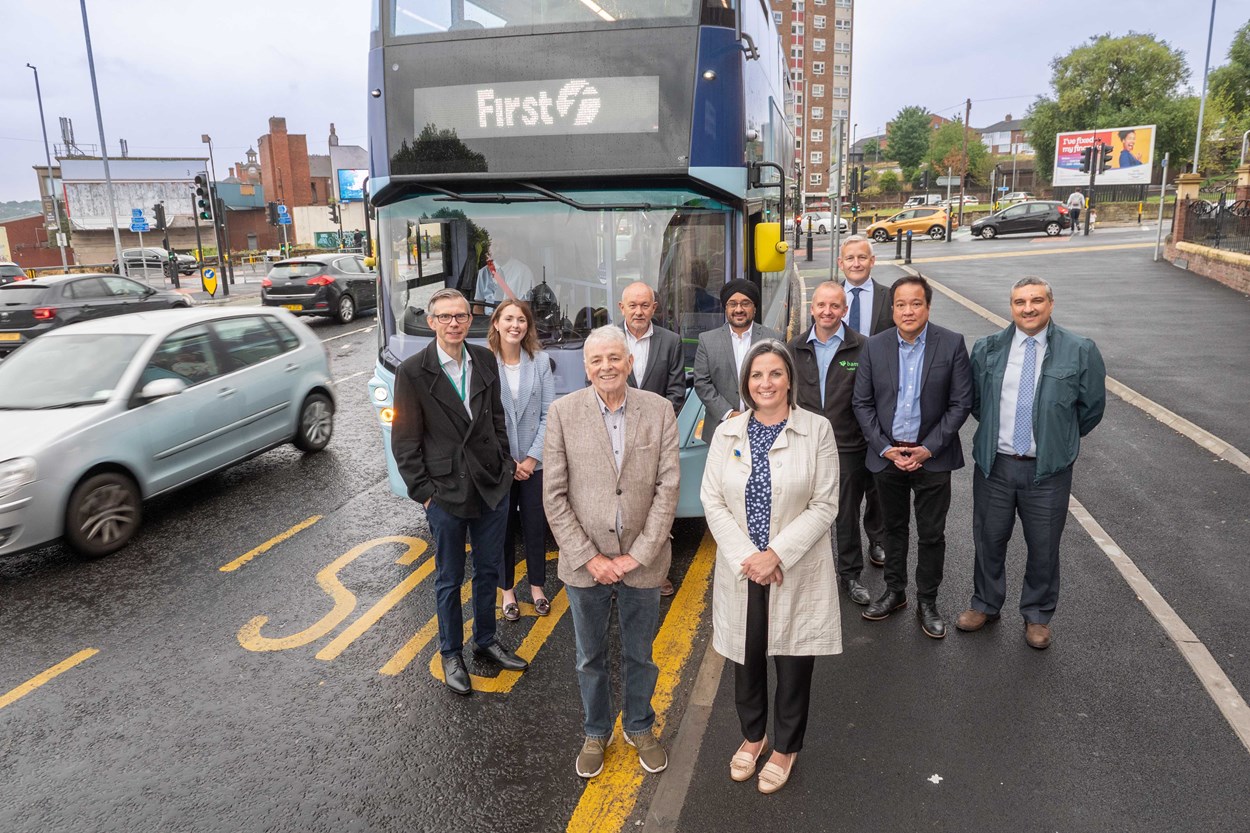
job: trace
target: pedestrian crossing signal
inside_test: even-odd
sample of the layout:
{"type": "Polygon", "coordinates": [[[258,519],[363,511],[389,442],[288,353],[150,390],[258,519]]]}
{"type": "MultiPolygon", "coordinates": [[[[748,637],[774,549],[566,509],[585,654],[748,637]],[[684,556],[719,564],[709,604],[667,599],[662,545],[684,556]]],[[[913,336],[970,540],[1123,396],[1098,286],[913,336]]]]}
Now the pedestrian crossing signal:
{"type": "Polygon", "coordinates": [[[211,194],[206,175],[197,175],[195,178],[195,197],[197,214],[199,219],[203,221],[212,221],[213,215],[211,194]]]}

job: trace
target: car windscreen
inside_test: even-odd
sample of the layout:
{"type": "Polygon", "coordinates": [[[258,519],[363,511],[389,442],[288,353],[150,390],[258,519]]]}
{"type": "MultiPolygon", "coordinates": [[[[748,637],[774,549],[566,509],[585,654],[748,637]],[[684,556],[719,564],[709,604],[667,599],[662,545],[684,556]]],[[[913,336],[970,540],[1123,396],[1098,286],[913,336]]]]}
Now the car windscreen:
{"type": "Polygon", "coordinates": [[[14,283],[0,287],[0,306],[28,305],[41,302],[47,295],[49,291],[47,287],[40,285],[33,286],[21,283],[14,283]]]}
{"type": "Polygon", "coordinates": [[[269,273],[269,278],[288,278],[311,277],[319,274],[327,268],[322,264],[314,262],[302,262],[300,263],[281,263],[274,266],[269,273]]]}
{"type": "Polygon", "coordinates": [[[0,277],[24,277],[24,270],[17,266],[0,265],[0,277]]]}
{"type": "Polygon", "coordinates": [[[92,334],[88,335],[48,335],[26,344],[0,365],[0,410],[25,410],[64,408],[104,403],[110,398],[135,355],[149,336],[143,335],[92,334]]]}

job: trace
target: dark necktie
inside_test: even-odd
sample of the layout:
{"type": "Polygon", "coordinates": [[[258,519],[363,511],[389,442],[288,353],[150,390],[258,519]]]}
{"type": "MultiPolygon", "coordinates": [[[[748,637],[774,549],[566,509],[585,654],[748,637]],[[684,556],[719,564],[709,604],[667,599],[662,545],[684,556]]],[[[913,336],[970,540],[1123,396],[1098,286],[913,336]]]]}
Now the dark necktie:
{"type": "Polygon", "coordinates": [[[861,313],[860,294],[864,291],[863,287],[853,287],[851,291],[853,296],[850,309],[851,326],[858,332],[863,332],[861,325],[861,313]]]}

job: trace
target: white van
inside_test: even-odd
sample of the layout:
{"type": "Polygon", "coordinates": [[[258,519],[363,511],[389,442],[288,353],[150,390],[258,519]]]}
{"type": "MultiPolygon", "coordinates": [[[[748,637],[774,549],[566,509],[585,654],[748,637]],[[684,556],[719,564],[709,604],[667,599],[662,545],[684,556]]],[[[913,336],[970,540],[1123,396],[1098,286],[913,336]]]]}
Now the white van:
{"type": "Polygon", "coordinates": [[[922,194],[913,196],[907,199],[902,208],[907,208],[930,205],[938,205],[945,199],[941,193],[931,193],[929,194],[922,194]]]}

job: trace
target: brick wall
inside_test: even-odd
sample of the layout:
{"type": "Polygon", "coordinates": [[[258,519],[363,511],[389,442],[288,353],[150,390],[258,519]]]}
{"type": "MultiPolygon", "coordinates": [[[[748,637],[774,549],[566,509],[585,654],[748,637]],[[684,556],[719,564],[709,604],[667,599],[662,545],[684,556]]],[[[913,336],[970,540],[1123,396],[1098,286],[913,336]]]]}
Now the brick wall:
{"type": "MultiPolygon", "coordinates": [[[[6,221],[0,224],[5,229],[12,260],[23,268],[60,267],[61,263],[59,247],[54,246],[48,247],[48,232],[45,227],[44,218],[40,215],[6,221]]],[[[67,248],[66,256],[70,265],[75,264],[73,248],[67,248]]]]}
{"type": "MultiPolygon", "coordinates": [[[[1177,243],[1169,241],[1165,249],[1165,258],[1175,265],[1181,266],[1191,272],[1217,281],[1244,294],[1250,295],[1250,255],[1220,250],[1185,242],[1177,243]]],[[[1178,215],[1178,224],[1182,221],[1178,215]]]]}
{"type": "MultiPolygon", "coordinates": [[[[307,147],[307,140],[304,134],[288,134],[284,117],[272,117],[269,121],[269,133],[258,139],[258,153],[267,199],[283,203],[290,207],[314,204],[307,147]]],[[[318,193],[318,202],[324,202],[325,195],[318,193]]]]}
{"type": "Polygon", "coordinates": [[[255,235],[258,249],[276,249],[280,242],[280,232],[278,228],[269,224],[265,210],[260,209],[252,210],[232,210],[228,212],[229,239],[231,251],[242,251],[252,248],[249,244],[249,234],[255,235]]]}

